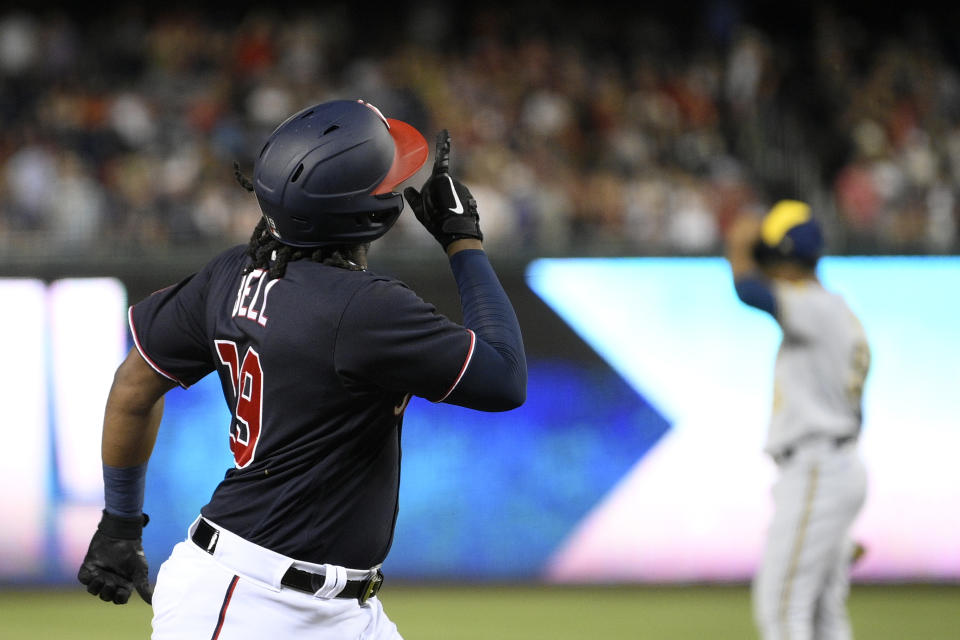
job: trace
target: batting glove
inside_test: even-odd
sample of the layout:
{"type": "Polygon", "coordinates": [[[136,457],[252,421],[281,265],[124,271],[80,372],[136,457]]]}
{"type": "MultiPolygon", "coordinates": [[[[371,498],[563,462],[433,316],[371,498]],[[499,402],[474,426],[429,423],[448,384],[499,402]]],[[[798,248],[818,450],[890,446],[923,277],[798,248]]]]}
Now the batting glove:
{"type": "Polygon", "coordinates": [[[469,238],[483,240],[483,235],[479,227],[479,218],[476,201],[466,186],[449,175],[450,136],[445,128],[437,137],[435,161],[432,173],[419,192],[414,187],[407,187],[403,193],[417,218],[445,249],[454,240],[469,238]]]}
{"type": "Polygon", "coordinates": [[[136,518],[126,518],[113,515],[104,510],[97,532],[94,534],[77,576],[80,583],[86,585],[88,593],[99,596],[103,601],[126,604],[134,588],[144,601],[151,605],[152,599],[152,589],[148,581],[148,565],[142,547],[142,529],[150,520],[146,514],[136,518]]]}

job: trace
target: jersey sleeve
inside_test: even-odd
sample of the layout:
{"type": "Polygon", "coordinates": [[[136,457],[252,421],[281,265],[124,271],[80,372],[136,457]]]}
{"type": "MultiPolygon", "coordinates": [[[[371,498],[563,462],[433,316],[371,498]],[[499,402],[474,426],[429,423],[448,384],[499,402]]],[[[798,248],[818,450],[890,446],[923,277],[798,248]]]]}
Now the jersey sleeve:
{"type": "Polygon", "coordinates": [[[806,340],[816,336],[822,323],[818,313],[818,307],[810,302],[808,297],[811,293],[809,285],[793,283],[776,283],[773,288],[774,295],[776,302],[776,312],[775,317],[783,332],[785,339],[800,340],[806,340]]]}
{"type": "Polygon", "coordinates": [[[755,274],[748,274],[735,279],[735,290],[738,297],[743,303],[755,308],[766,312],[775,317],[777,313],[776,299],[771,283],[767,279],[755,274]]]}
{"type": "Polygon", "coordinates": [[[215,369],[208,346],[205,316],[205,302],[210,270],[206,269],[180,281],[176,284],[156,292],[131,307],[129,311],[129,322],[134,344],[147,363],[159,373],[185,388],[190,386],[215,369]]]}
{"type": "Polygon", "coordinates": [[[473,332],[447,318],[401,283],[389,280],[374,280],[356,293],[343,311],[337,334],[334,357],[335,368],[347,386],[370,384],[383,388],[419,396],[435,402],[444,400],[457,386],[468,366],[474,350],[476,337],[473,332]]]}

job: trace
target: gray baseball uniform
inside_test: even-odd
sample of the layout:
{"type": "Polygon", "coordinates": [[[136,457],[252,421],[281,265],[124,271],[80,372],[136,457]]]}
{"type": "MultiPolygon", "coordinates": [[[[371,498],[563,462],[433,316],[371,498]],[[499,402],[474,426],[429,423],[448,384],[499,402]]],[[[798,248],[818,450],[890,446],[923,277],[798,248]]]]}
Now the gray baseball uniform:
{"type": "Polygon", "coordinates": [[[768,532],[765,551],[753,585],[756,622],[765,640],[840,640],[852,637],[845,605],[849,584],[849,561],[853,545],[848,532],[865,500],[866,472],[855,446],[861,425],[861,398],[871,356],[862,325],[841,296],[824,289],[816,279],[797,282],[776,281],[773,286],[777,319],[784,336],[776,359],[773,407],[765,449],[778,464],[779,477],[773,489],[775,512],[768,532]]]}

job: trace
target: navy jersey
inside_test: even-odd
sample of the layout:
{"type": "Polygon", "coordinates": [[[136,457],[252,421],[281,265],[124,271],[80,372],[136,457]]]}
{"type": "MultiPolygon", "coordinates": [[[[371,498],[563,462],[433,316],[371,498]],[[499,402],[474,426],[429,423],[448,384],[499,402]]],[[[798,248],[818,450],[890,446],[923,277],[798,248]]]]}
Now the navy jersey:
{"type": "Polygon", "coordinates": [[[400,466],[400,435],[403,412],[411,393],[437,402],[448,398],[463,377],[477,344],[474,332],[445,318],[401,282],[365,271],[351,271],[306,260],[289,262],[284,278],[272,279],[262,269],[243,274],[249,260],[242,247],[234,247],[212,260],[198,273],[139,302],[130,309],[130,324],[138,351],[157,372],[187,387],[216,370],[232,417],[228,442],[236,461],[201,512],[205,517],[259,545],[301,560],[365,569],[383,562],[389,549],[396,519],[400,466]]]}

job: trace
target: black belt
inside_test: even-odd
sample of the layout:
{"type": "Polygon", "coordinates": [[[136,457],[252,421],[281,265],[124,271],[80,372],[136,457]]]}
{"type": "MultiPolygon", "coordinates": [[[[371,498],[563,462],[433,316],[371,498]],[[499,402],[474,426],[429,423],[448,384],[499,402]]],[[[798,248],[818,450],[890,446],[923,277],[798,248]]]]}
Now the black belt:
{"type": "MultiPolygon", "coordinates": [[[[796,452],[796,447],[804,442],[808,441],[811,438],[803,438],[801,441],[785,448],[780,452],[772,457],[777,464],[782,464],[788,461],[796,452]]],[[[850,435],[829,439],[834,448],[839,448],[856,440],[858,436],[850,435]]]]}
{"type": "MultiPolygon", "coordinates": [[[[379,591],[384,579],[381,571],[377,569],[374,575],[362,580],[348,580],[342,591],[335,596],[339,598],[357,599],[360,604],[364,603],[371,597],[375,596],[379,591]]],[[[325,584],[325,575],[296,568],[291,566],[285,573],[281,579],[281,585],[311,594],[315,594],[325,584]]],[[[191,540],[207,553],[213,554],[219,538],[219,531],[205,520],[200,519],[195,530],[191,536],[191,540]]]]}

